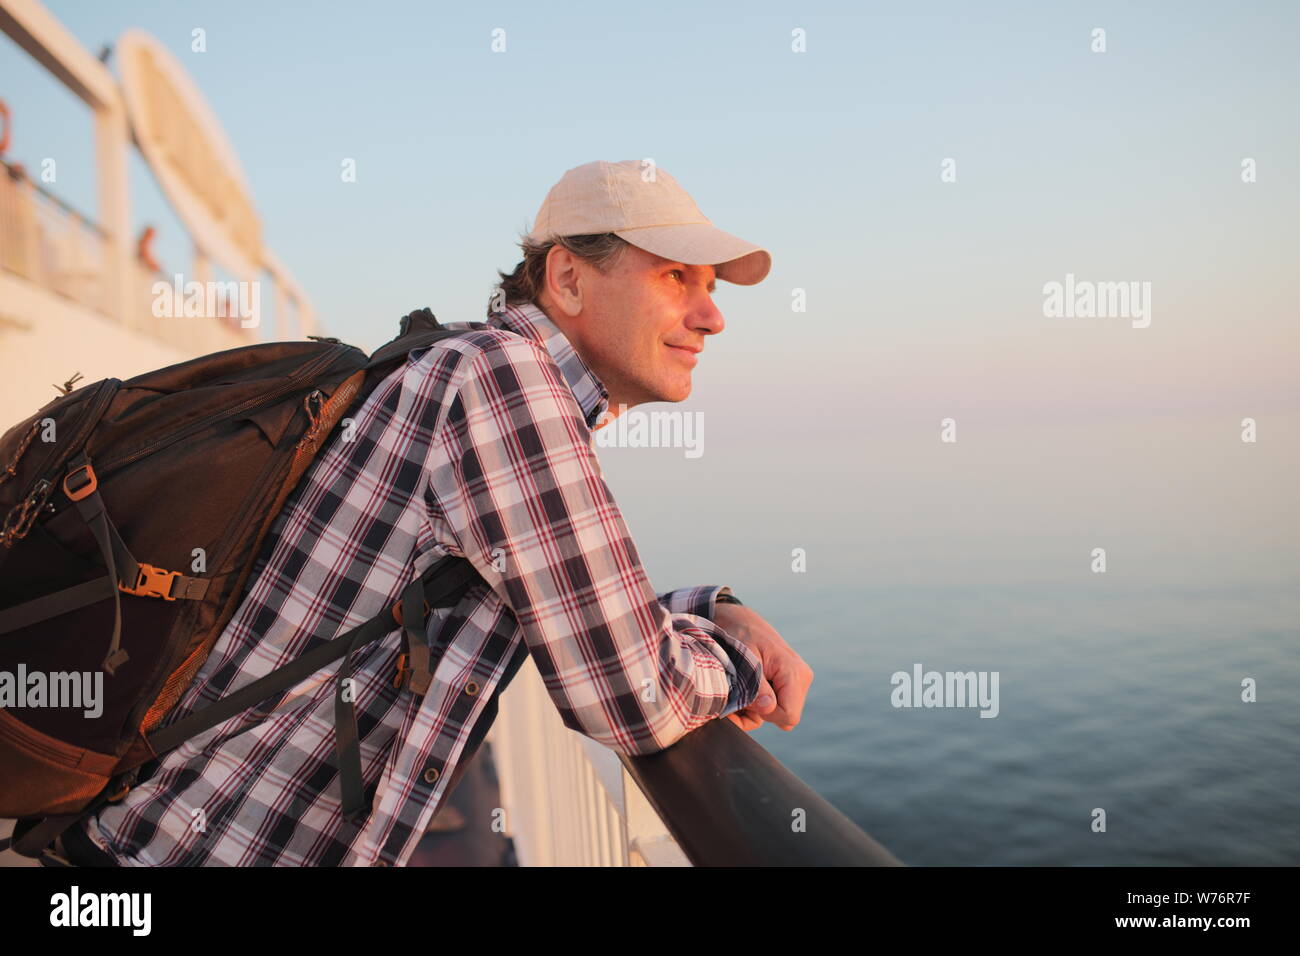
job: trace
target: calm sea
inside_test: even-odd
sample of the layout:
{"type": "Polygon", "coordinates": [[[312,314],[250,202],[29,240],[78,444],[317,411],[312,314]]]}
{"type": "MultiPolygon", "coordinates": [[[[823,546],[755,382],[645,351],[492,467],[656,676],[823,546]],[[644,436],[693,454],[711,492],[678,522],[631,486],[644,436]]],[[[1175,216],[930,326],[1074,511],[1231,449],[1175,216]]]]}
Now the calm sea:
{"type": "Polygon", "coordinates": [[[947,446],[909,404],[880,405],[855,397],[844,381],[834,414],[802,414],[798,427],[781,427],[779,403],[804,392],[792,385],[741,409],[725,388],[700,401],[709,412],[704,454],[688,459],[680,449],[601,449],[601,460],[657,589],[727,583],[764,615],[817,672],[801,725],[789,734],[765,726],[755,739],[908,864],[1007,865],[1300,864],[1300,414],[1269,414],[1273,434],[1265,443],[1241,442],[1238,423],[1226,410],[1191,417],[1114,417],[1033,423],[1031,401],[1001,417],[973,415],[977,427],[947,446]],[[977,709],[893,708],[891,676],[920,664],[926,672],[998,672],[999,716],[982,719],[977,709]],[[1244,679],[1255,681],[1257,701],[1242,701],[1244,679]],[[1093,832],[1094,810],[1105,811],[1105,832],[1093,832]],[[1106,573],[1096,573],[1095,554],[1104,550],[1106,573]]]}
{"type": "Polygon", "coordinates": [[[906,863],[920,865],[1292,865],[1300,863],[1300,659],[1296,652],[1300,597],[1291,591],[1102,591],[1086,579],[1074,588],[1040,586],[1032,590],[848,589],[818,595],[766,593],[767,616],[792,621],[782,632],[817,672],[802,724],[789,734],[767,726],[755,735],[779,759],[906,863]],[[977,709],[893,708],[890,675],[918,664],[937,671],[998,671],[999,714],[982,719],[977,709]],[[1242,702],[1244,678],[1257,682],[1257,702],[1242,702]],[[1105,832],[1093,832],[1094,809],[1105,810],[1105,832]]]}

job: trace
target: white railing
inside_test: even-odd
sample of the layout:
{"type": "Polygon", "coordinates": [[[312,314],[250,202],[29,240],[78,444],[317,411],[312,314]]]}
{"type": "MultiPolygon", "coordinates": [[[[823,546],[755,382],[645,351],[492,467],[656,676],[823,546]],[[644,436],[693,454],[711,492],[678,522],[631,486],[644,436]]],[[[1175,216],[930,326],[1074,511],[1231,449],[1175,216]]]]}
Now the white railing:
{"type": "MultiPolygon", "coordinates": [[[[179,302],[172,302],[172,314],[161,317],[154,315],[154,284],[160,281],[174,287],[174,276],[153,270],[136,257],[130,260],[125,315],[114,315],[107,237],[98,228],[0,159],[0,268],[129,328],[191,356],[254,344],[262,334],[257,328],[244,328],[233,303],[221,298],[214,315],[186,318],[179,302]]],[[[274,288],[263,300],[276,306],[275,339],[292,337],[285,313],[291,313],[302,337],[315,330],[311,306],[284,271],[276,281],[258,284],[274,288]]],[[[184,275],[186,283],[195,276],[184,275]]]]}
{"type": "Polygon", "coordinates": [[[530,655],[500,698],[498,716],[489,736],[505,812],[505,829],[514,841],[518,862],[525,866],[682,866],[691,865],[614,752],[564,726],[530,655]]]}
{"type": "MultiPolygon", "coordinates": [[[[152,296],[145,297],[156,278],[141,265],[128,207],[127,166],[132,137],[124,94],[113,74],[37,0],[0,0],[0,30],[30,55],[90,109],[95,133],[93,160],[96,175],[97,217],[85,216],[54,195],[8,158],[0,157],[0,282],[17,275],[32,286],[21,288],[22,305],[29,314],[17,314],[18,307],[0,312],[0,321],[30,331],[38,313],[60,310],[62,303],[43,303],[32,293],[52,293],[191,356],[256,343],[263,335],[222,314],[210,322],[152,322],[152,296]]],[[[274,295],[276,341],[295,338],[287,325],[290,314],[296,321],[298,339],[318,332],[312,307],[303,290],[269,249],[262,248],[259,259],[235,266],[240,281],[257,283],[259,293],[263,274],[273,279],[265,301],[269,307],[274,295]]],[[[193,234],[194,259],[186,279],[211,282],[207,262],[219,237],[193,234]]]]}
{"type": "Polygon", "coordinates": [[[0,266],[60,295],[103,314],[109,314],[106,239],[98,228],[42,191],[24,174],[18,174],[6,163],[0,166],[0,266]]]}

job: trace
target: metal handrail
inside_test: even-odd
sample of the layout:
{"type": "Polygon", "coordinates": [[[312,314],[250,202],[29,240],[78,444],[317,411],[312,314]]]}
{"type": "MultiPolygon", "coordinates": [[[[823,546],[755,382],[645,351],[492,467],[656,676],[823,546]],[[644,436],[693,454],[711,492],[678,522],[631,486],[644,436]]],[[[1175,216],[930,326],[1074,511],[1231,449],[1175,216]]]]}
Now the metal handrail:
{"type": "Polygon", "coordinates": [[[84,214],[26,173],[24,166],[19,173],[20,164],[13,164],[0,157],[0,166],[7,175],[16,182],[24,181],[41,197],[56,206],[63,212],[74,219],[83,227],[105,241],[109,235],[94,219],[84,214]]]}
{"type": "Polygon", "coordinates": [[[635,756],[619,755],[625,768],[647,798],[689,860],[697,866],[902,866],[901,862],[799,778],[729,719],[712,720],[659,753],[635,756]]]}

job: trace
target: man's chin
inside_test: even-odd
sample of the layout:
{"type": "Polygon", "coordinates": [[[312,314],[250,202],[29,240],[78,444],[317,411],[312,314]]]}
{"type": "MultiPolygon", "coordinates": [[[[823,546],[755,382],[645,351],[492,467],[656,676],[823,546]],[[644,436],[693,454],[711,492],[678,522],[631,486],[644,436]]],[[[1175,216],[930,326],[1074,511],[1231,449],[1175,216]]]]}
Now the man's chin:
{"type": "Polygon", "coordinates": [[[660,399],[663,401],[677,403],[684,401],[689,397],[692,389],[691,384],[688,383],[683,387],[678,388],[672,391],[671,396],[660,399]]]}
{"type": "Polygon", "coordinates": [[[689,378],[684,381],[676,380],[669,382],[662,382],[647,393],[648,397],[642,400],[646,403],[659,402],[679,403],[687,399],[692,392],[692,382],[689,378]]]}

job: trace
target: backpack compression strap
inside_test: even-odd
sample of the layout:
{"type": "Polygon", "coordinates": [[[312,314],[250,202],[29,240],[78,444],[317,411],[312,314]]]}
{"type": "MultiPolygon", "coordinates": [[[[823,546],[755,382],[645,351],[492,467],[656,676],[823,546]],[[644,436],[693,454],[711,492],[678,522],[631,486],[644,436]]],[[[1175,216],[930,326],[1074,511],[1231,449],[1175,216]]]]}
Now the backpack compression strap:
{"type": "MultiPolygon", "coordinates": [[[[424,615],[419,612],[419,591],[423,589],[427,608],[452,607],[482,578],[467,559],[444,556],[404,588],[400,601],[365,623],[314,648],[293,661],[199,711],[148,736],[149,746],[157,756],[268,698],[287,689],[342,657],[335,703],[336,721],[336,744],[343,814],[355,823],[370,810],[364,796],[356,718],[352,701],[343,699],[342,686],[351,674],[349,653],[389,633],[400,623],[409,640],[417,627],[418,644],[425,646],[424,615]],[[410,613],[403,609],[408,603],[418,609],[410,613]]],[[[11,840],[13,850],[24,856],[38,857],[56,838],[80,820],[125,795],[125,788],[133,784],[137,767],[115,779],[88,808],[76,813],[43,818],[21,835],[11,840]]]]}
{"type": "Polygon", "coordinates": [[[148,741],[155,754],[161,754],[271,696],[284,691],[341,657],[335,698],[336,746],[344,815],[352,819],[368,810],[364,799],[360,761],[358,729],[351,695],[343,694],[345,683],[352,675],[350,655],[355,650],[392,632],[400,621],[411,648],[422,647],[427,655],[424,615],[419,611],[419,593],[424,592],[424,605],[431,608],[453,607],[481,578],[468,559],[447,556],[434,563],[404,589],[400,602],[363,624],[316,647],[295,660],[197,712],[148,736],[148,741]]]}
{"type": "Polygon", "coordinates": [[[98,489],[97,478],[86,455],[83,451],[70,461],[71,468],[63,480],[63,490],[73,502],[95,538],[108,571],[107,575],[0,611],[0,634],[7,633],[105,599],[111,596],[114,600],[115,621],[109,649],[102,666],[110,677],[129,655],[120,645],[121,625],[120,595],[122,591],[139,596],[158,597],[167,600],[185,599],[202,600],[212,579],[198,578],[163,570],[137,561],[108,516],[98,489]]]}

